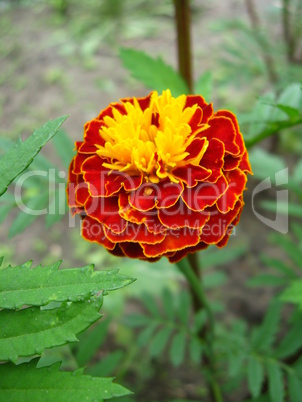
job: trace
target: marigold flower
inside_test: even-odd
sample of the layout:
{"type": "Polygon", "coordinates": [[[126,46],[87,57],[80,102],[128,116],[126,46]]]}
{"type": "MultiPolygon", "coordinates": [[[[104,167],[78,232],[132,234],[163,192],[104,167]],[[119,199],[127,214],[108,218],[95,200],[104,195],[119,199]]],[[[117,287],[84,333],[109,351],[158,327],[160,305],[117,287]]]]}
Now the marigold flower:
{"type": "Polygon", "coordinates": [[[226,244],[234,226],[238,223],[244,203],[242,194],[246,187],[247,173],[252,173],[243,139],[235,115],[226,110],[214,112],[211,104],[207,104],[203,97],[194,95],[173,97],[168,89],[160,95],[156,92],[150,93],[147,97],[122,99],[120,103],[112,103],[94,119],[84,125],[84,142],[76,142],[77,154],[72,161],[69,169],[68,201],[73,213],[82,215],[82,235],[87,240],[101,244],[114,255],[154,261],[165,255],[171,262],[177,262],[186,255],[205,248],[212,244],[222,247],[226,244]]]}

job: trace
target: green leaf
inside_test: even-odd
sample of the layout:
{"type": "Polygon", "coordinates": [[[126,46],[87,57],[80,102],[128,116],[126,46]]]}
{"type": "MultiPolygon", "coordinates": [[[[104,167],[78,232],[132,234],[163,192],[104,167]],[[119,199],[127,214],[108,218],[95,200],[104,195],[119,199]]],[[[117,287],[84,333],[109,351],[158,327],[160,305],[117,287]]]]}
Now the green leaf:
{"type": "Polygon", "coordinates": [[[163,306],[165,312],[166,318],[167,318],[172,321],[173,321],[175,316],[174,301],[174,297],[169,289],[165,288],[162,294],[162,298],[163,306]]]}
{"type": "Polygon", "coordinates": [[[215,272],[204,275],[203,282],[205,288],[214,288],[220,286],[221,286],[225,283],[227,279],[227,275],[223,272],[216,271],[218,272],[215,272]]]}
{"type": "Polygon", "coordinates": [[[152,322],[150,317],[146,315],[139,313],[135,313],[128,316],[126,322],[127,325],[134,328],[140,327],[148,325],[152,322]]]}
{"type": "Polygon", "coordinates": [[[36,195],[35,195],[22,205],[22,208],[27,208],[19,212],[16,218],[13,222],[9,230],[9,237],[13,237],[16,235],[21,233],[35,221],[39,216],[43,215],[47,212],[46,207],[48,205],[49,197],[48,192],[43,191],[36,195]]]}
{"type": "Polygon", "coordinates": [[[186,332],[182,331],[180,331],[180,332],[174,335],[170,349],[170,357],[171,361],[174,366],[178,366],[184,361],[186,345],[186,332]]]}
{"type": "Polygon", "coordinates": [[[293,402],[301,402],[302,388],[302,382],[296,375],[289,373],[288,374],[288,385],[290,401],[293,402]]]}
{"type": "Polygon", "coordinates": [[[195,93],[198,94],[202,95],[206,101],[207,102],[211,102],[213,85],[213,80],[212,71],[208,70],[207,70],[200,76],[195,85],[195,93]]]}
{"type": "Polygon", "coordinates": [[[85,334],[79,335],[79,341],[75,356],[80,367],[88,363],[91,358],[93,357],[105,340],[107,336],[108,332],[108,327],[111,321],[107,319],[99,322],[89,331],[85,331],[85,334]]]}
{"type": "Polygon", "coordinates": [[[151,294],[147,293],[143,293],[142,296],[142,301],[144,305],[150,314],[155,318],[160,318],[160,313],[155,299],[151,294]]]}
{"type": "Polygon", "coordinates": [[[267,255],[262,255],[261,258],[262,262],[267,266],[275,269],[282,273],[290,279],[294,279],[297,278],[297,274],[293,271],[293,269],[287,266],[282,260],[268,257],[267,255]]]}
{"type": "Polygon", "coordinates": [[[260,394],[262,384],[264,380],[264,371],[262,363],[256,357],[252,356],[250,356],[248,362],[247,370],[248,386],[253,398],[257,398],[260,394]]]}
{"type": "Polygon", "coordinates": [[[14,205],[1,205],[0,208],[0,224],[4,223],[3,222],[7,217],[10,212],[14,207],[14,205]]]}
{"type": "Polygon", "coordinates": [[[281,294],[280,299],[281,301],[286,302],[297,304],[301,309],[302,307],[302,279],[298,279],[293,281],[292,281],[291,285],[281,294]]]}
{"type": "Polygon", "coordinates": [[[180,319],[182,323],[185,327],[188,327],[188,323],[190,316],[190,312],[191,300],[188,292],[184,291],[182,291],[179,296],[179,303],[178,312],[177,312],[180,319]]]}
{"type": "Polygon", "coordinates": [[[255,332],[255,335],[252,340],[252,347],[256,350],[266,351],[271,346],[275,339],[279,324],[281,307],[281,303],[276,300],[273,300],[270,305],[268,309],[261,325],[255,332]]]}
{"type": "Polygon", "coordinates": [[[290,106],[285,105],[281,104],[274,104],[276,105],[272,105],[287,114],[287,116],[291,119],[289,120],[293,120],[293,121],[299,118],[301,114],[300,114],[299,110],[290,106]]]}
{"type": "Polygon", "coordinates": [[[216,267],[219,265],[223,265],[233,261],[245,254],[247,250],[246,246],[239,245],[235,247],[230,247],[223,249],[212,250],[214,249],[209,248],[203,251],[202,256],[202,265],[203,269],[207,269],[211,267],[216,267]]]}
{"type": "Polygon", "coordinates": [[[102,377],[105,376],[112,375],[114,372],[120,365],[122,361],[125,356],[125,352],[121,350],[117,350],[110,353],[110,354],[106,356],[101,358],[101,360],[97,362],[94,366],[88,369],[87,371],[90,375],[102,377]]]}
{"type": "Polygon", "coordinates": [[[75,152],[74,151],[74,144],[71,140],[64,129],[60,129],[57,134],[54,138],[52,142],[55,148],[63,163],[64,167],[68,169],[71,161],[74,156],[75,152]]]}
{"type": "Polygon", "coordinates": [[[77,341],[76,335],[84,330],[101,317],[98,312],[102,304],[102,297],[98,297],[91,300],[71,304],[63,303],[61,307],[57,309],[51,309],[42,310],[37,307],[26,308],[18,311],[0,310],[0,360],[10,360],[16,363],[18,356],[28,356],[42,353],[44,349],[65,344],[69,342],[77,341]]]}
{"type": "Polygon", "coordinates": [[[256,276],[255,277],[248,280],[247,283],[250,286],[280,286],[288,284],[288,278],[273,275],[267,274],[260,274],[256,276]]]}
{"type": "Polygon", "coordinates": [[[202,355],[204,348],[202,344],[201,343],[200,339],[196,337],[192,337],[190,340],[189,345],[189,350],[190,358],[194,363],[199,364],[201,363],[202,355]]]}
{"type": "Polygon", "coordinates": [[[62,219],[67,211],[67,206],[65,194],[64,192],[64,195],[57,189],[55,192],[54,196],[52,198],[50,203],[48,212],[46,216],[46,228],[50,227],[54,224],[62,219]]]}
{"type": "Polygon", "coordinates": [[[270,177],[273,183],[275,183],[275,173],[286,168],[284,160],[280,157],[269,153],[261,148],[256,148],[249,152],[249,157],[252,168],[255,178],[262,180],[270,177]]]}
{"type": "Polygon", "coordinates": [[[272,402],[283,402],[284,400],[284,388],[282,371],[279,365],[273,361],[269,361],[268,363],[267,361],[267,369],[269,385],[269,394],[272,402]]]}
{"type": "Polygon", "coordinates": [[[0,400],[12,402],[38,402],[42,401],[49,402],[62,402],[83,401],[92,402],[105,400],[130,394],[131,392],[125,388],[112,382],[112,378],[95,378],[82,374],[82,369],[75,372],[67,372],[59,371],[60,363],[57,363],[51,366],[36,369],[37,359],[33,359],[30,363],[21,364],[17,366],[10,363],[0,365],[0,400]]]}
{"type": "Polygon", "coordinates": [[[232,353],[232,352],[229,353],[228,362],[228,366],[229,376],[232,377],[236,377],[239,373],[241,370],[246,359],[246,355],[242,351],[236,350],[236,351],[232,353]]]}
{"type": "Polygon", "coordinates": [[[56,133],[68,116],[63,116],[47,123],[32,134],[27,140],[23,142],[20,139],[0,160],[0,175],[1,179],[0,188],[0,196],[6,191],[9,184],[30,165],[33,159],[41,149],[56,133]]]}
{"type": "Polygon", "coordinates": [[[288,331],[282,339],[275,352],[274,356],[281,360],[282,359],[286,358],[292,355],[298,350],[301,348],[302,344],[302,327],[301,316],[299,316],[297,322],[295,322],[294,326],[288,331]]]}
{"type": "MultiPolygon", "coordinates": [[[[288,215],[299,218],[302,218],[302,205],[290,202],[289,203],[280,201],[278,203],[278,213],[281,213],[285,215],[288,215]]],[[[262,208],[272,212],[276,212],[277,210],[277,205],[276,201],[262,201],[260,204],[262,208]]]]}
{"type": "Polygon", "coordinates": [[[24,305],[44,305],[51,301],[76,301],[83,300],[91,295],[104,290],[109,291],[123,287],[133,282],[133,279],[127,277],[119,274],[118,270],[102,271],[95,271],[92,265],[81,268],[59,269],[61,262],[45,267],[39,266],[35,268],[31,269],[31,262],[14,267],[6,267],[0,271],[0,308],[5,308],[10,309],[19,308],[24,305]]]}
{"type": "Polygon", "coordinates": [[[143,346],[147,345],[150,341],[159,325],[159,323],[157,322],[150,322],[149,321],[148,326],[141,331],[137,339],[137,343],[139,346],[143,346]]]}
{"type": "Polygon", "coordinates": [[[160,92],[167,89],[170,89],[173,96],[177,96],[189,93],[187,86],[182,78],[172,67],[168,65],[160,58],[154,59],[142,51],[135,50],[130,48],[120,48],[120,56],[124,66],[131,72],[132,76],[142,82],[147,87],[153,90],[160,92]]]}
{"type": "Polygon", "coordinates": [[[166,346],[173,330],[172,327],[166,327],[162,328],[157,332],[153,338],[150,343],[149,349],[149,353],[151,357],[157,357],[161,355],[163,351],[166,346]]]}
{"type": "Polygon", "coordinates": [[[273,240],[275,244],[279,245],[298,267],[301,267],[302,254],[302,250],[288,237],[287,236],[274,234],[272,237],[272,241],[273,240]]]}

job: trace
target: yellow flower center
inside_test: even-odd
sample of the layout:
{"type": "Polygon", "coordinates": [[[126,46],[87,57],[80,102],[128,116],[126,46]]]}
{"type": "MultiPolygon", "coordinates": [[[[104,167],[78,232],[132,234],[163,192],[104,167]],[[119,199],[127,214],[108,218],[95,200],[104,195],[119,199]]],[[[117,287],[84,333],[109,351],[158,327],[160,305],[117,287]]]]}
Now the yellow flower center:
{"type": "Polygon", "coordinates": [[[197,135],[209,126],[203,125],[193,134],[189,123],[198,106],[184,108],[186,100],[185,94],[173,99],[170,91],[166,90],[160,95],[156,92],[152,92],[149,107],[142,111],[136,98],[132,102],[124,102],[126,114],[122,114],[113,107],[113,118],[105,115],[104,120],[105,125],[100,130],[100,135],[105,141],[104,147],[97,145],[97,153],[100,157],[108,159],[108,163],[103,163],[103,166],[109,169],[126,173],[130,175],[143,174],[146,181],[156,183],[163,179],[169,178],[173,182],[178,182],[173,173],[173,169],[190,163],[198,165],[208,145],[207,140],[195,158],[189,159],[187,149],[197,135]]]}

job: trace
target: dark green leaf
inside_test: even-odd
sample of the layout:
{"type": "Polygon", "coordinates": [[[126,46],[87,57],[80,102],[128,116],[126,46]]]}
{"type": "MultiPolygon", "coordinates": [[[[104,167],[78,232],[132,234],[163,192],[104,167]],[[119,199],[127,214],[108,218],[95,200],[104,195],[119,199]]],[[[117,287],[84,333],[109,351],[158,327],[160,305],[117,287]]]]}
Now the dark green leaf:
{"type": "Polygon", "coordinates": [[[159,325],[160,324],[156,322],[152,322],[147,324],[149,325],[141,331],[138,337],[137,342],[138,346],[143,346],[147,345],[150,341],[159,325]]]}
{"type": "MultiPolygon", "coordinates": [[[[278,213],[281,213],[285,215],[289,214],[291,216],[295,217],[302,218],[302,208],[301,204],[297,204],[292,202],[287,203],[287,202],[278,201],[278,213]]],[[[275,201],[262,201],[260,204],[262,208],[263,208],[269,211],[276,212],[277,210],[277,205],[275,201]]]]}
{"type": "Polygon", "coordinates": [[[278,234],[274,234],[272,237],[272,241],[273,240],[275,244],[279,245],[298,267],[301,267],[302,255],[302,250],[292,241],[290,237],[278,234]]]}
{"type": "Polygon", "coordinates": [[[18,356],[28,356],[42,353],[44,349],[62,345],[71,342],[77,341],[76,335],[84,330],[101,317],[98,312],[102,304],[102,298],[98,297],[88,301],[68,304],[64,303],[59,309],[47,310],[41,310],[37,307],[27,308],[17,311],[4,310],[0,311],[0,360],[10,360],[16,363],[18,356]]]}
{"type": "Polygon", "coordinates": [[[4,193],[11,182],[30,165],[33,159],[41,149],[56,133],[68,116],[63,116],[47,123],[32,134],[27,140],[23,142],[19,140],[14,147],[9,150],[0,160],[0,175],[1,179],[0,188],[0,195],[4,193]]]}
{"type": "Polygon", "coordinates": [[[248,360],[247,372],[248,382],[248,386],[251,393],[254,398],[257,398],[260,394],[262,384],[264,380],[264,371],[262,363],[261,363],[257,357],[251,356],[250,356],[248,360]]]}
{"type": "Polygon", "coordinates": [[[184,361],[186,345],[186,334],[184,331],[180,331],[180,332],[174,335],[170,349],[170,357],[171,361],[174,366],[178,366],[184,361]]]}
{"type": "Polygon", "coordinates": [[[301,308],[302,306],[302,279],[297,279],[293,281],[292,282],[288,288],[281,294],[280,299],[280,300],[284,302],[288,302],[296,304],[301,308]]]}
{"type": "Polygon", "coordinates": [[[272,402],[283,402],[284,400],[284,391],[283,376],[282,371],[279,365],[273,361],[269,361],[267,364],[267,369],[269,385],[269,394],[272,402]]]}
{"type": "Polygon", "coordinates": [[[36,368],[37,360],[35,359],[29,363],[21,364],[16,366],[11,363],[0,365],[0,400],[12,402],[39,402],[43,400],[45,402],[63,402],[82,401],[93,402],[106,400],[112,398],[130,394],[131,392],[119,385],[112,382],[112,378],[95,378],[82,374],[82,369],[72,372],[67,372],[59,371],[60,362],[48,367],[36,368]]]}
{"type": "Polygon", "coordinates": [[[194,363],[199,364],[201,363],[202,355],[204,348],[199,338],[195,337],[192,337],[189,342],[189,350],[190,358],[194,363]]]}
{"type": "Polygon", "coordinates": [[[160,92],[167,89],[171,90],[172,95],[176,97],[183,94],[188,94],[188,89],[183,79],[172,67],[168,65],[160,58],[154,59],[152,58],[144,52],[129,48],[120,48],[120,56],[125,67],[131,72],[132,76],[142,82],[147,87],[153,90],[160,92]]]}
{"type": "Polygon", "coordinates": [[[155,318],[160,318],[161,316],[155,299],[151,294],[147,293],[143,293],[142,296],[142,301],[145,307],[151,315],[155,318]]]}
{"type": "Polygon", "coordinates": [[[127,325],[134,328],[143,326],[148,325],[152,322],[152,319],[150,317],[143,314],[137,313],[135,313],[128,316],[126,321],[127,325]]]}
{"type": "Polygon", "coordinates": [[[288,373],[288,386],[289,392],[290,402],[301,402],[302,388],[302,381],[296,375],[288,373]]]}
{"type": "Polygon", "coordinates": [[[265,255],[261,256],[261,260],[262,260],[264,264],[271,268],[273,268],[279,271],[289,278],[294,279],[297,277],[297,274],[281,260],[279,259],[271,258],[265,255]]]}
{"type": "Polygon", "coordinates": [[[14,267],[10,267],[0,270],[0,308],[19,308],[24,305],[44,305],[51,301],[76,301],[83,300],[93,294],[104,290],[108,291],[117,289],[125,286],[133,281],[132,279],[119,274],[118,270],[104,271],[95,271],[92,265],[81,268],[74,268],[59,270],[60,262],[54,264],[47,267],[43,267],[39,266],[33,269],[31,267],[31,262],[14,267]]]}

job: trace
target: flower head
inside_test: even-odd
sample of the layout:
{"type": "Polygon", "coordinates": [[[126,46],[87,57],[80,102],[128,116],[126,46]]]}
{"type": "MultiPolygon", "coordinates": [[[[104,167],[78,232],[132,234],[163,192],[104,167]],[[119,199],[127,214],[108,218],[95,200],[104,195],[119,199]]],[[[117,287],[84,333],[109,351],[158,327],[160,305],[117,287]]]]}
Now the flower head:
{"type": "Polygon", "coordinates": [[[178,261],[187,254],[203,249],[212,244],[222,247],[226,244],[233,228],[238,222],[244,204],[242,195],[246,185],[247,175],[251,170],[246,149],[235,115],[225,109],[214,113],[212,104],[207,104],[201,96],[183,95],[175,99],[168,90],[159,95],[156,91],[143,98],[127,98],[118,103],[112,103],[95,118],[84,125],[84,142],[76,142],[77,153],[69,167],[68,202],[74,214],[82,215],[82,234],[85,239],[102,244],[111,254],[154,261],[165,255],[172,263],[178,261]]]}

